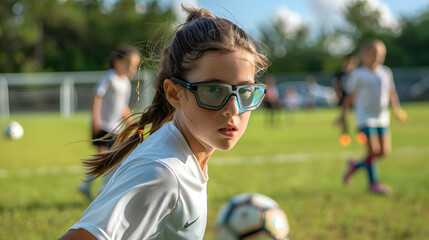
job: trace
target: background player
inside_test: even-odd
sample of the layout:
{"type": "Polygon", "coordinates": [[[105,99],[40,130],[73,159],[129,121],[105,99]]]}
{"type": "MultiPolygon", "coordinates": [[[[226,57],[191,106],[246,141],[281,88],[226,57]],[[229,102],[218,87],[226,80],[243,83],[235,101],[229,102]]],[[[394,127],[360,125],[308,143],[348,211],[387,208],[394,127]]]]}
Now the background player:
{"type": "MultiPolygon", "coordinates": [[[[141,59],[139,51],[135,48],[131,46],[124,45],[119,47],[111,53],[109,61],[110,68],[105,74],[97,85],[94,90],[92,109],[92,129],[93,143],[97,148],[97,154],[107,152],[113,145],[120,129],[117,127],[122,119],[129,123],[133,120],[129,117],[131,113],[128,105],[129,103],[131,88],[130,80],[136,72],[141,59]]],[[[80,184],[78,188],[89,200],[92,200],[91,188],[93,176],[87,176],[86,181],[80,184]]],[[[110,175],[106,175],[103,180],[103,183],[99,190],[100,193],[103,187],[109,179],[110,175]]]]}
{"type": "Polygon", "coordinates": [[[348,184],[351,176],[360,168],[366,167],[368,173],[369,183],[369,190],[374,193],[383,194],[388,194],[392,191],[388,186],[381,184],[378,177],[376,166],[376,160],[381,157],[389,153],[391,149],[391,141],[389,127],[390,121],[388,108],[390,103],[396,116],[402,121],[407,121],[407,114],[401,109],[400,104],[395,87],[391,70],[386,66],[383,65],[386,53],[386,47],[382,41],[375,39],[370,39],[363,43],[360,50],[360,56],[363,65],[353,72],[348,80],[347,87],[347,94],[341,112],[340,121],[343,125],[348,108],[353,104],[355,111],[356,122],[357,128],[367,136],[366,151],[365,157],[360,161],[349,161],[347,170],[344,176],[344,183],[348,184]]]}

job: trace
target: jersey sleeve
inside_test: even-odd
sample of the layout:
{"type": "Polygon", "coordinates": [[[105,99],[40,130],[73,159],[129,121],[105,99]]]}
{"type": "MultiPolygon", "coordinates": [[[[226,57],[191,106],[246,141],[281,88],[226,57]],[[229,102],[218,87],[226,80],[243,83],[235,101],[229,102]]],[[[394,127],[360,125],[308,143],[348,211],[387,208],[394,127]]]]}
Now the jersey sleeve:
{"type": "Polygon", "coordinates": [[[90,232],[99,239],[147,239],[158,232],[161,220],[167,216],[175,206],[178,200],[178,182],[176,176],[170,168],[162,163],[156,161],[143,167],[129,167],[114,174],[105,190],[90,206],[85,212],[80,222],[73,226],[74,229],[83,228],[90,232]]]}
{"type": "Polygon", "coordinates": [[[110,83],[111,75],[110,71],[109,71],[102,77],[100,81],[96,86],[94,90],[94,94],[98,96],[104,96],[108,88],[110,83]]]}

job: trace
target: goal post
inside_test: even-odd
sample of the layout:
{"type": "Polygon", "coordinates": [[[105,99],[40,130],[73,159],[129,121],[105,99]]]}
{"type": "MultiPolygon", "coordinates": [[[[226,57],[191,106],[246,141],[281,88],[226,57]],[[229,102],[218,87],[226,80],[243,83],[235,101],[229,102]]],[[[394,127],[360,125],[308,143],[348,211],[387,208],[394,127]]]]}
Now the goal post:
{"type": "Polygon", "coordinates": [[[8,86],[6,78],[5,78],[2,76],[0,76],[0,117],[8,119],[9,117],[9,101],[8,86]]]}
{"type": "Polygon", "coordinates": [[[60,111],[62,116],[67,118],[71,116],[74,113],[75,109],[75,95],[74,81],[72,77],[67,75],[61,85],[60,94],[60,111]]]}

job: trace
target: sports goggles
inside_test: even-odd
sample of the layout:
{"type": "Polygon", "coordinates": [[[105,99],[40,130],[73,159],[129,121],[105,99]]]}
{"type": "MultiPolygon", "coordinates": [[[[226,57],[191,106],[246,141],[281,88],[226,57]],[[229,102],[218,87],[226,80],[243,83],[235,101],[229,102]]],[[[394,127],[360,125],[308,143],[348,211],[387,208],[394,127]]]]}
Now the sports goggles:
{"type": "Polygon", "coordinates": [[[224,84],[226,83],[209,82],[189,83],[180,79],[172,77],[171,80],[187,89],[193,93],[199,107],[211,110],[219,110],[223,108],[231,96],[235,96],[237,101],[237,105],[240,113],[256,109],[261,103],[265,95],[267,88],[265,84],[260,83],[236,85],[224,84]]]}

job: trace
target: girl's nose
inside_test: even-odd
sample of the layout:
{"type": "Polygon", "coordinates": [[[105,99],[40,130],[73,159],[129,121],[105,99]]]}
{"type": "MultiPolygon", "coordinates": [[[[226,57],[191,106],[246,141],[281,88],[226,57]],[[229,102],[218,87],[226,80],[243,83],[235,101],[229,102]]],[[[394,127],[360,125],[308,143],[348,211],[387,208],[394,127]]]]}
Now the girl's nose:
{"type": "Polygon", "coordinates": [[[237,116],[239,114],[239,110],[238,101],[236,96],[231,96],[228,100],[224,107],[222,109],[224,116],[231,117],[237,116]]]}

